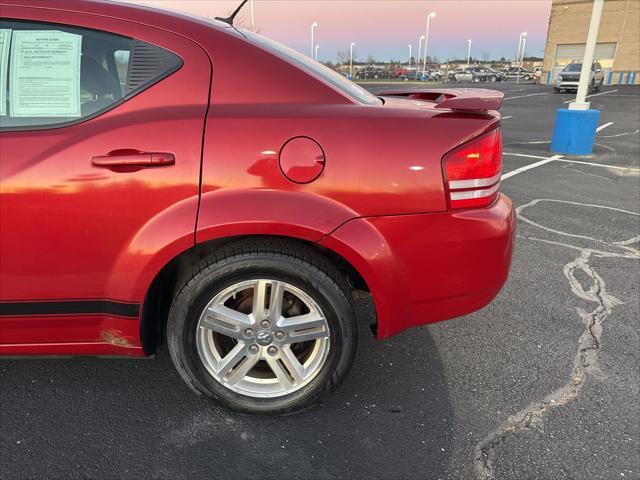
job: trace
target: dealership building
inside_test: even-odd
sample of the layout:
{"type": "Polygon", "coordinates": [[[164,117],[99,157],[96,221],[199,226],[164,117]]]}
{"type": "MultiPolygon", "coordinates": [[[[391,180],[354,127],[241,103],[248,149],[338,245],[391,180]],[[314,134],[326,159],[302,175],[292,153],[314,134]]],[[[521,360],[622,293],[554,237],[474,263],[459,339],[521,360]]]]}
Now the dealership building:
{"type": "MultiPolygon", "coordinates": [[[[640,0],[605,0],[594,59],[599,61],[605,74],[604,79],[605,84],[618,85],[640,85],[640,0]]],[[[570,61],[583,59],[593,5],[593,0],[553,0],[550,17],[541,82],[551,84],[558,74],[570,61]]]]}

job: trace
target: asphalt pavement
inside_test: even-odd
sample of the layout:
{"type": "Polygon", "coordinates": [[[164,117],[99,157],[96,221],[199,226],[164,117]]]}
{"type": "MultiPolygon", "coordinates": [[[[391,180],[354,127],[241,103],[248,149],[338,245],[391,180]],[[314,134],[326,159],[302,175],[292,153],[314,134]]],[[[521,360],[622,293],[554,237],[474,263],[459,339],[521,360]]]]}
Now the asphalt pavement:
{"type": "MultiPolygon", "coordinates": [[[[524,479],[640,479],[640,336],[640,256],[638,252],[640,229],[640,97],[638,87],[607,87],[590,101],[602,112],[595,153],[589,157],[552,157],[549,147],[555,109],[566,106],[572,94],[553,95],[550,87],[510,83],[490,85],[505,92],[502,126],[505,152],[502,191],[512,198],[519,214],[517,245],[510,280],[491,306],[465,317],[409,331],[379,343],[362,327],[358,357],[344,385],[320,406],[286,418],[233,414],[192,394],[173,370],[166,349],[150,360],[77,359],[0,361],[0,478],[185,478],[524,479]]],[[[367,316],[369,306],[363,302],[360,315],[367,316]]],[[[374,91],[384,86],[367,84],[374,91]]]]}

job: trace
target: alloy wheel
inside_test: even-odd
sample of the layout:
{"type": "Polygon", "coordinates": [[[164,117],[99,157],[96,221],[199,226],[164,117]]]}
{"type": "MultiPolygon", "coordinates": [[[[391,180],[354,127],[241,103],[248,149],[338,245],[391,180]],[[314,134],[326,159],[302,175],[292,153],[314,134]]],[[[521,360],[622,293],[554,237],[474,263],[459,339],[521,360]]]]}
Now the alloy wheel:
{"type": "Polygon", "coordinates": [[[291,284],[273,279],[253,279],[231,285],[215,295],[202,311],[197,325],[196,340],[199,356],[207,371],[222,385],[235,392],[255,398],[270,398],[284,396],[302,388],[316,377],[325,363],[330,349],[330,331],[326,318],[317,303],[301,289],[291,284]]]}

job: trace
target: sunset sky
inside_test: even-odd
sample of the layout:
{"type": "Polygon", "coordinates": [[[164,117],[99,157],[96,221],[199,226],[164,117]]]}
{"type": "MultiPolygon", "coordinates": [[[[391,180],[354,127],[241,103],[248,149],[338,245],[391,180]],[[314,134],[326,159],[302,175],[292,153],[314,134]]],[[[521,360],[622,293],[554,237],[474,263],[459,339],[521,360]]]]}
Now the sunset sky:
{"type": "MultiPolygon", "coordinates": [[[[447,0],[433,1],[409,0],[255,0],[255,22],[261,33],[309,55],[310,47],[310,24],[318,22],[315,36],[320,60],[335,60],[339,50],[348,50],[351,42],[356,42],[355,50],[359,59],[366,59],[369,54],[380,60],[408,58],[408,44],[413,44],[413,55],[417,56],[419,36],[425,33],[428,12],[436,12],[436,17],[432,19],[429,34],[428,55],[437,57],[442,61],[455,58],[467,58],[467,39],[472,39],[472,56],[479,58],[515,58],[520,32],[527,31],[526,55],[542,56],[552,0],[447,0]]],[[[179,10],[207,17],[225,16],[239,4],[241,0],[129,0],[171,10],[179,10]]],[[[248,24],[250,17],[248,3],[244,11],[244,19],[248,24]]]]}

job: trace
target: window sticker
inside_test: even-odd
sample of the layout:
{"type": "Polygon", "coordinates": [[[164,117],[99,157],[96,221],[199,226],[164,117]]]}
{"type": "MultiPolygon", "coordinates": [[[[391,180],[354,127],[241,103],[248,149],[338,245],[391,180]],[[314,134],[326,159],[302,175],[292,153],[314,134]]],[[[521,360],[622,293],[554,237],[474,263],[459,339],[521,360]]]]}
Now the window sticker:
{"type": "Polygon", "coordinates": [[[8,67],[9,53],[11,34],[11,29],[0,29],[0,116],[6,115],[6,103],[8,67]]]}
{"type": "Polygon", "coordinates": [[[31,31],[14,31],[13,36],[10,63],[10,114],[14,117],[81,117],[80,100],[81,46],[82,36],[75,34],[52,30],[33,30],[31,31]]]}

